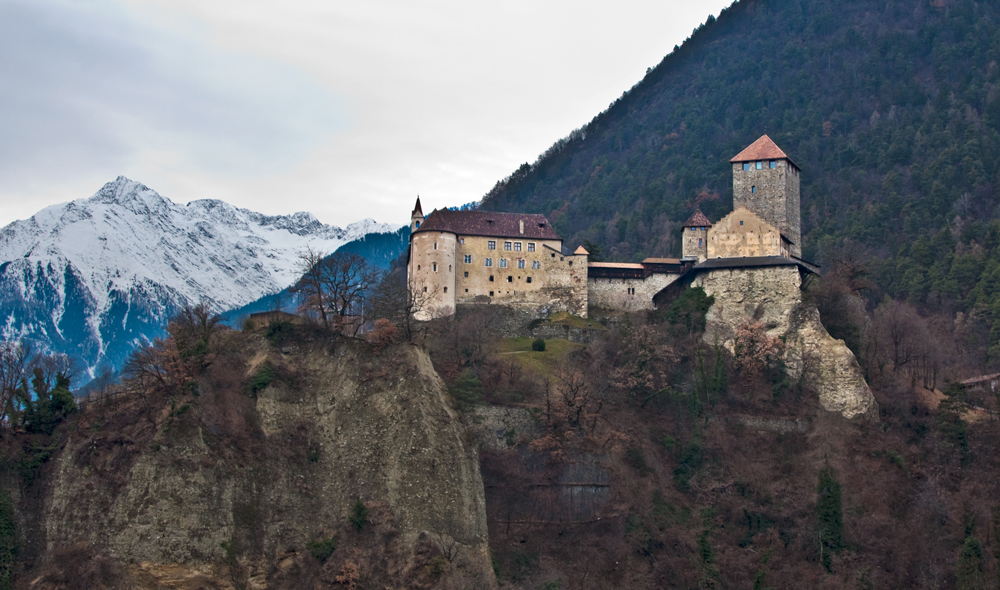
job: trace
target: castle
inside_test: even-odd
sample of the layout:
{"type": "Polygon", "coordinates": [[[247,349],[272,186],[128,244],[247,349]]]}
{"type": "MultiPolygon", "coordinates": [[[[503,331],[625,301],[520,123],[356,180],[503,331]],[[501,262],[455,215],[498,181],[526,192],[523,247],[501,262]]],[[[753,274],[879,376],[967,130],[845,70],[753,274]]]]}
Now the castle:
{"type": "Polygon", "coordinates": [[[543,215],[476,211],[435,210],[425,217],[418,199],[411,216],[411,232],[408,265],[408,283],[412,299],[417,300],[415,318],[423,320],[451,315],[461,304],[498,304],[523,308],[540,315],[563,311],[586,318],[588,306],[628,311],[654,308],[668,303],[702,271],[725,268],[756,267],[797,267],[802,272],[813,272],[816,268],[801,259],[800,191],[799,168],[766,134],[732,158],[734,210],[714,224],[698,209],[682,227],[682,259],[648,258],[639,263],[588,262],[588,252],[581,247],[570,252],[543,215]]]}

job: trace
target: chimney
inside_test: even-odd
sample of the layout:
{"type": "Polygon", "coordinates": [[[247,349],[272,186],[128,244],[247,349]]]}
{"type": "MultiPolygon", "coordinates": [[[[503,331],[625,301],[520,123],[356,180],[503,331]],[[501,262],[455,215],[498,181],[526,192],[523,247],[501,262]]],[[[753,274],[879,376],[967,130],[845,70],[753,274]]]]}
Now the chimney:
{"type": "Polygon", "coordinates": [[[524,223],[523,219],[521,220],[519,220],[520,232],[522,234],[524,234],[524,223]]]}

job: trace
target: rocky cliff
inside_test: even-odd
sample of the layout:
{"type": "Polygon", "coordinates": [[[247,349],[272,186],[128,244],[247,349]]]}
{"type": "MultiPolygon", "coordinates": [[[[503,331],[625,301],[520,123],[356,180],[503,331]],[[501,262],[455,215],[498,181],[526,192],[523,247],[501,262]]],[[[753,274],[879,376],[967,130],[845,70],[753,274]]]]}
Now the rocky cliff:
{"type": "Polygon", "coordinates": [[[699,274],[691,285],[703,287],[715,300],[706,317],[705,342],[719,342],[732,352],[735,331],[745,320],[762,322],[770,335],[782,338],[785,344],[783,354],[786,370],[793,379],[804,377],[806,385],[818,394],[820,406],[826,411],[838,413],[849,419],[878,419],[878,407],[853,354],[843,341],[833,339],[822,325],[819,314],[815,307],[803,303],[800,271],[794,267],[764,267],[713,270],[699,274]]]}
{"type": "Polygon", "coordinates": [[[319,341],[275,349],[258,336],[236,335],[242,361],[214,367],[184,394],[160,407],[142,398],[88,407],[30,487],[6,485],[21,505],[22,559],[35,588],[65,587],[58,580],[85,575],[71,571],[74,563],[105,563],[103,575],[122,588],[313,588],[342,587],[495,588],[488,547],[484,495],[476,451],[465,441],[463,427],[448,403],[446,391],[424,351],[401,344],[378,354],[364,343],[319,341]]]}

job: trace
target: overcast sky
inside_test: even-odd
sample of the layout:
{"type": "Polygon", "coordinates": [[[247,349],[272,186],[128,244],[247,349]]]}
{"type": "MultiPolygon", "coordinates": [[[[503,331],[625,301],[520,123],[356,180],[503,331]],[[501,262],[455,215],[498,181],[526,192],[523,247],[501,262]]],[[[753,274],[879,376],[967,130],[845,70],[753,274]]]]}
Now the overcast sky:
{"type": "Polygon", "coordinates": [[[384,222],[405,223],[418,193],[426,210],[479,200],[497,181],[588,121],[635,83],[711,14],[716,15],[730,0],[591,1],[587,0],[476,2],[470,1],[206,0],[0,0],[0,225],[30,216],[45,206],[89,196],[120,174],[147,185],[177,203],[210,197],[273,215],[309,210],[324,222],[342,226],[369,216],[384,222]]]}

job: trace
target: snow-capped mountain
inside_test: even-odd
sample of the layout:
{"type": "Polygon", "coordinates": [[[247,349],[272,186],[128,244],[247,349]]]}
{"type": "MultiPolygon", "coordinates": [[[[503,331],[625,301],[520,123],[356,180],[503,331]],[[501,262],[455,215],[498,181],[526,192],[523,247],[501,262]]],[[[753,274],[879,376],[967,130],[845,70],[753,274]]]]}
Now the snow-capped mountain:
{"type": "Polygon", "coordinates": [[[117,368],[135,346],[162,334],[166,321],[183,305],[206,301],[216,312],[238,307],[286,287],[297,279],[298,254],[308,246],[328,254],[343,244],[372,232],[394,232],[399,225],[381,224],[369,219],[341,228],[325,225],[308,213],[272,217],[233,206],[219,200],[200,200],[179,206],[139,183],[120,176],[89,198],[49,207],[27,220],[15,221],[0,231],[0,328],[5,339],[22,338],[41,346],[79,358],[90,371],[103,363],[117,368]]]}

